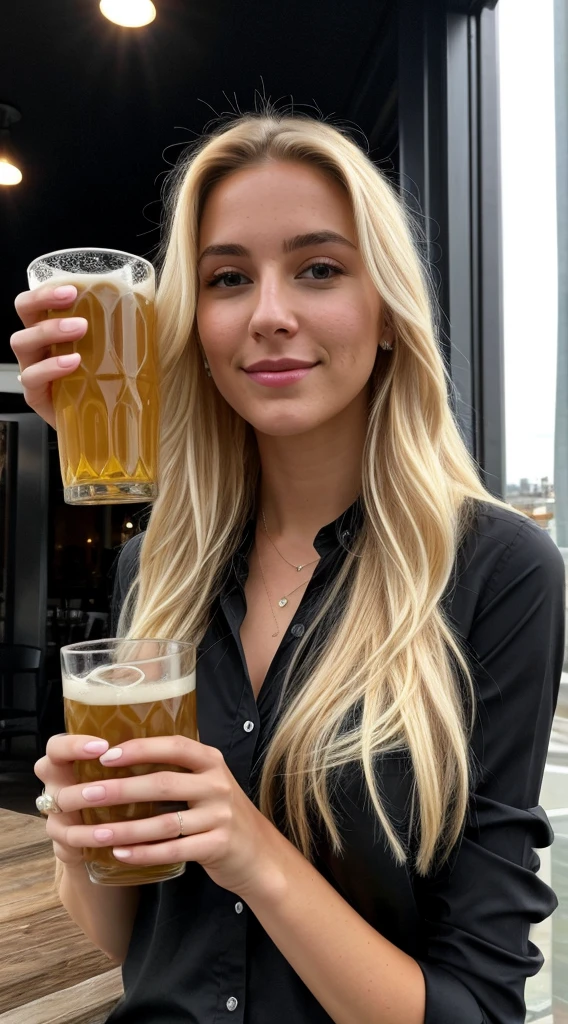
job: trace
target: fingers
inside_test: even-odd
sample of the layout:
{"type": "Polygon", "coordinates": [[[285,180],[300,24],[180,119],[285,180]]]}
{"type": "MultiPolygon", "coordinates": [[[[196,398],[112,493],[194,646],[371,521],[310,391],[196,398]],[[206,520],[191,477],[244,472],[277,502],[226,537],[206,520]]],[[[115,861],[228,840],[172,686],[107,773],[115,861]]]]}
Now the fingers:
{"type": "Polygon", "coordinates": [[[51,386],[53,382],[74,372],[80,364],[80,355],[71,351],[73,344],[84,336],[88,328],[88,321],[83,317],[67,317],[47,319],[48,311],[68,309],[76,299],[77,289],[73,286],[65,286],[54,289],[48,286],[19,294],[15,302],[16,309],[26,329],[14,333],[9,340],[21,370],[21,379],[27,404],[55,429],[56,423],[52,400],[51,386]],[[60,356],[52,356],[52,346],[67,342],[60,356]]]}
{"type": "Polygon", "coordinates": [[[128,740],[120,746],[107,751],[100,759],[102,764],[122,767],[129,765],[151,763],[176,765],[194,772],[200,772],[224,765],[224,758],[219,750],[184,736],[172,736],[128,740]]]}
{"type": "Polygon", "coordinates": [[[59,793],[58,802],[63,812],[71,812],[87,808],[112,807],[133,803],[159,803],[169,802],[184,803],[202,800],[216,795],[220,798],[224,795],[222,781],[216,786],[201,776],[184,773],[163,771],[148,775],[134,776],[127,778],[107,779],[92,783],[67,786],[59,793]]]}
{"type": "MultiPolygon", "coordinates": [[[[98,848],[156,842],[179,838],[180,825],[177,813],[170,813],[149,818],[91,826],[82,825],[71,827],[61,825],[60,821],[53,822],[52,828],[66,845],[78,848],[98,848]]],[[[214,815],[211,809],[200,808],[183,813],[183,830],[185,836],[202,832],[215,826],[214,815]]],[[[53,817],[68,819],[66,815],[58,815],[53,817]]]]}
{"type": "Polygon", "coordinates": [[[77,298],[77,289],[72,285],[62,286],[55,288],[47,284],[38,288],[20,293],[15,300],[15,310],[27,329],[39,321],[46,319],[46,315],[49,310],[68,309],[77,298]]]}
{"type": "Polygon", "coordinates": [[[108,749],[108,742],[99,737],[82,734],[75,735],[64,733],[50,737],[46,747],[46,757],[55,764],[62,764],[79,760],[91,760],[98,757],[108,749]]]}
{"type": "Polygon", "coordinates": [[[150,866],[194,861],[205,864],[213,859],[221,859],[227,848],[227,836],[222,829],[204,830],[204,831],[168,841],[122,847],[113,846],[113,854],[119,861],[138,866],[150,866]]]}
{"type": "Polygon", "coordinates": [[[35,763],[34,768],[35,774],[44,784],[46,790],[51,795],[56,797],[58,804],[60,793],[66,788],[76,786],[76,779],[74,771],[74,760],[95,760],[101,752],[108,748],[108,743],[104,740],[86,735],[78,736],[63,734],[49,738],[46,748],[46,754],[35,763]]]}
{"type": "MultiPolygon", "coordinates": [[[[13,350],[23,371],[51,355],[51,346],[76,341],[83,337],[87,330],[88,322],[85,317],[69,317],[71,318],[46,319],[24,330],[18,331],[11,336],[10,343],[13,350]]],[[[75,369],[81,359],[77,353],[65,353],[74,356],[75,369]]]]}

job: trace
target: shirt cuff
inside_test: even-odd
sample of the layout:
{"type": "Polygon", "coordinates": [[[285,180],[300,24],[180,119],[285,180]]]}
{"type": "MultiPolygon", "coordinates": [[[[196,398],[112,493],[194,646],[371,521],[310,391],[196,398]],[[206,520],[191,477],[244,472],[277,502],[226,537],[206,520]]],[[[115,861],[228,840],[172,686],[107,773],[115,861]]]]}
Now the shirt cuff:
{"type": "Polygon", "coordinates": [[[417,960],[424,976],[426,989],[426,1008],[424,1024],[482,1024],[487,1024],[486,1018],[473,995],[465,985],[446,970],[435,965],[417,960]]]}

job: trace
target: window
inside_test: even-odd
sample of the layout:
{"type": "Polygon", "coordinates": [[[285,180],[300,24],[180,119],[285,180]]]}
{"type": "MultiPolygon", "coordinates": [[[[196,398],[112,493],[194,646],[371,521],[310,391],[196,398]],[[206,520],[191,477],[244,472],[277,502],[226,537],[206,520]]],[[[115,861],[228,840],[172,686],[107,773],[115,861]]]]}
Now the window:
{"type": "MultiPolygon", "coordinates": [[[[498,0],[499,34],[503,253],[503,290],[507,501],[527,513],[550,534],[568,559],[568,209],[566,198],[568,186],[568,0],[498,0]]],[[[568,949],[568,661],[567,657],[540,800],[557,835],[552,849],[541,851],[541,876],[555,889],[561,904],[550,920],[534,928],[531,937],[545,955],[545,967],[527,985],[527,1021],[558,1024],[568,1019],[568,973],[565,966],[568,949]]]]}

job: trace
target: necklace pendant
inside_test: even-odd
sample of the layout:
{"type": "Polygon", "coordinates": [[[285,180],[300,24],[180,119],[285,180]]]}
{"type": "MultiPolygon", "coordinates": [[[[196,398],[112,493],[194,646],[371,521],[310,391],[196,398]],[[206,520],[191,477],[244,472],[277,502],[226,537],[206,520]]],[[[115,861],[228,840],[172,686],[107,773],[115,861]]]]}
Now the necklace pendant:
{"type": "Polygon", "coordinates": [[[303,570],[302,569],[304,568],[304,565],[298,565],[296,568],[298,573],[299,572],[303,570]]]}
{"type": "Polygon", "coordinates": [[[280,599],[278,603],[281,608],[285,607],[288,603],[288,598],[284,597],[280,599]]]}

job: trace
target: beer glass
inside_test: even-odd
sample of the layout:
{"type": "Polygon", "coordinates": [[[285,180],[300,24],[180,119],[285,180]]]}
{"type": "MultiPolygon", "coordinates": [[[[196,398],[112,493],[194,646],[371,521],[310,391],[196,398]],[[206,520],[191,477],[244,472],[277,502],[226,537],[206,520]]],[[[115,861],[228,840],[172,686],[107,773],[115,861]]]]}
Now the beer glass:
{"type": "Polygon", "coordinates": [[[155,343],[155,273],[149,262],[136,256],[110,249],[80,248],[55,251],[35,259],[28,268],[28,283],[32,290],[46,283],[51,286],[74,285],[77,289],[77,299],[69,309],[48,311],[48,318],[83,316],[88,322],[87,332],[81,339],[52,346],[52,356],[80,352],[82,362],[73,373],[53,383],[52,392],[56,421],[65,502],[72,504],[115,504],[146,501],[157,496],[156,471],[159,418],[159,400],[155,343]]]}
{"type": "MultiPolygon", "coordinates": [[[[151,639],[129,640],[112,638],[68,645],[61,649],[62,677],[66,729],[69,734],[86,734],[106,739],[112,748],[134,738],[181,735],[197,740],[195,673],[195,648],[193,644],[169,640],[151,639]]],[[[136,885],[167,880],[183,873],[186,863],[142,867],[119,862],[113,855],[111,847],[84,850],[88,874],[93,882],[110,885],[136,885]]],[[[84,825],[107,826],[111,823],[146,818],[171,811],[187,809],[187,804],[142,802],[112,807],[87,808],[81,811],[84,825]]],[[[104,766],[97,759],[74,762],[77,782],[83,784],[162,771],[184,771],[178,766],[159,764],[138,764],[126,767],[104,766]]]]}

